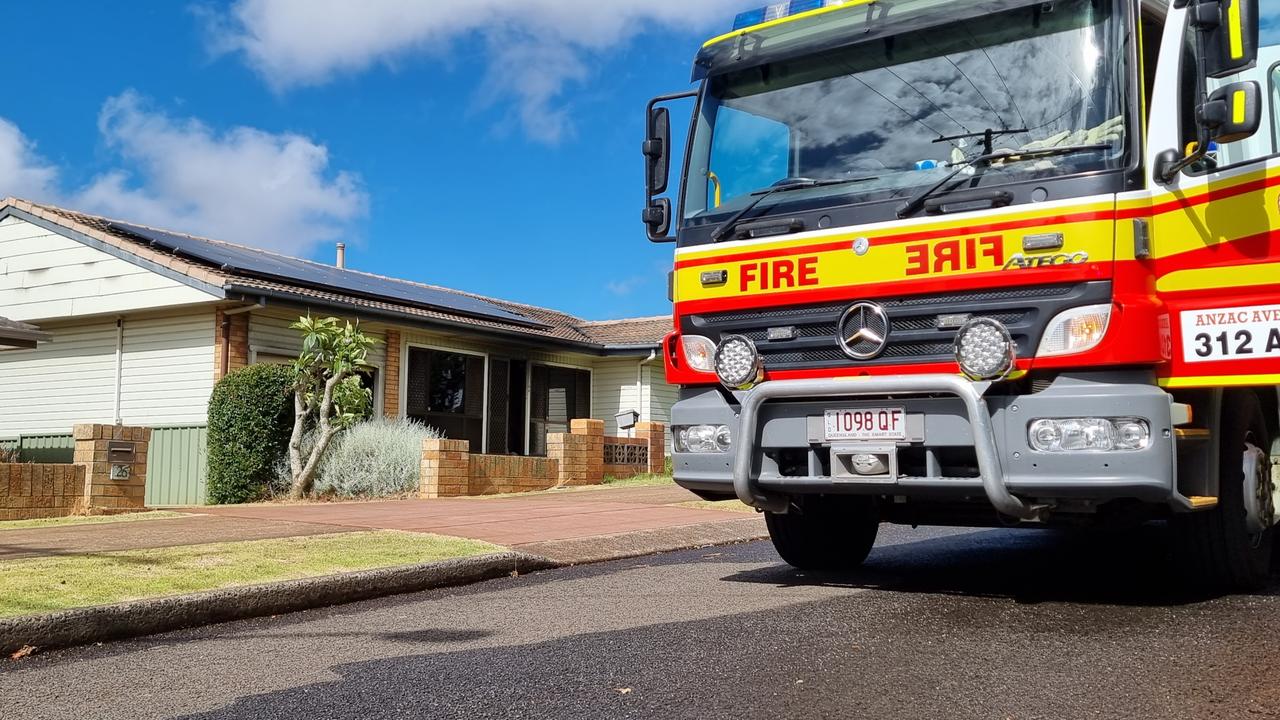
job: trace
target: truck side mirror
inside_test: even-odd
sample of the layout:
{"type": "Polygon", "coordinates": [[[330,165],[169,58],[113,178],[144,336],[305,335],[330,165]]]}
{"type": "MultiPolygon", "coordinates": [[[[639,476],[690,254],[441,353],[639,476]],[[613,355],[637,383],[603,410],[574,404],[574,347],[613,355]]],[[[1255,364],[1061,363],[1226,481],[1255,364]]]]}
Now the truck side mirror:
{"type": "Polygon", "coordinates": [[[647,135],[642,147],[642,151],[646,159],[646,187],[649,197],[666,192],[668,182],[670,143],[670,119],[669,110],[664,107],[654,107],[649,110],[648,116],[647,135]]]}
{"type": "Polygon", "coordinates": [[[1232,143],[1252,137],[1259,131],[1262,119],[1262,101],[1260,84],[1254,80],[1229,84],[1220,88],[1211,94],[1207,102],[1197,109],[1198,121],[1207,129],[1214,140],[1222,144],[1232,143]]]}
{"type": "Polygon", "coordinates": [[[647,227],[649,236],[652,241],[659,242],[667,241],[671,223],[671,204],[670,199],[665,197],[650,200],[648,205],[642,213],[642,220],[647,227]]]}
{"type": "Polygon", "coordinates": [[[1206,75],[1211,78],[1221,79],[1254,67],[1258,59],[1259,27],[1258,0],[1202,0],[1191,8],[1191,23],[1201,33],[1206,75]]]}
{"type": "Polygon", "coordinates": [[[648,103],[646,114],[646,136],[641,148],[645,159],[645,180],[646,200],[641,219],[647,227],[649,239],[654,242],[674,242],[675,238],[669,236],[672,223],[672,203],[670,199],[656,197],[666,192],[670,170],[670,159],[672,154],[670,110],[659,104],[697,97],[696,90],[656,97],[648,103]]]}

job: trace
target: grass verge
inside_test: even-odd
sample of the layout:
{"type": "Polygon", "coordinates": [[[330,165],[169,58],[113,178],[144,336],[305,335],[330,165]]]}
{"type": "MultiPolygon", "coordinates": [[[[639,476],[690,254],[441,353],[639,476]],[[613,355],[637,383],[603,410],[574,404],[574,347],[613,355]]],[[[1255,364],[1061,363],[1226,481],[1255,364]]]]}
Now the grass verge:
{"type": "Polygon", "coordinates": [[[754,513],[755,509],[735,499],[717,501],[695,500],[675,504],[680,507],[748,513],[754,513]]]}
{"type": "Polygon", "coordinates": [[[484,542],[443,536],[393,531],[373,531],[266,540],[220,543],[60,557],[26,559],[0,563],[0,617],[6,617],[267,582],[450,559],[501,551],[500,547],[484,542]]]}
{"type": "Polygon", "coordinates": [[[671,485],[674,481],[670,474],[643,474],[627,478],[618,478],[606,477],[603,481],[603,485],[610,487],[630,487],[653,486],[671,485]]]}
{"type": "Polygon", "coordinates": [[[0,531],[6,530],[33,529],[52,527],[114,523],[153,520],[172,519],[187,516],[183,513],[168,511],[151,511],[145,512],[95,516],[74,516],[20,520],[0,521],[0,531]]]}

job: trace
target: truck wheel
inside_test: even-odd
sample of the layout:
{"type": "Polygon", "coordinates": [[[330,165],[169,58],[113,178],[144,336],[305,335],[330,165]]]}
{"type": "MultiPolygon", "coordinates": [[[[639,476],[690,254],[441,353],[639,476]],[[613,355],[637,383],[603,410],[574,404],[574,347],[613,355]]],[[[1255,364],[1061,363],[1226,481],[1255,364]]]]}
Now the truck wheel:
{"type": "Polygon", "coordinates": [[[1258,398],[1250,391],[1229,391],[1224,395],[1219,438],[1219,504],[1212,510],[1176,516],[1172,523],[1175,542],[1175,562],[1194,584],[1215,589],[1256,590],[1269,581],[1276,531],[1268,519],[1275,512],[1269,452],[1271,442],[1258,398]]]}
{"type": "Polygon", "coordinates": [[[784,514],[766,513],[766,522],[774,547],[785,562],[797,568],[807,570],[845,570],[857,567],[864,561],[873,546],[879,528],[879,511],[874,498],[850,496],[809,497],[800,509],[784,514]]]}

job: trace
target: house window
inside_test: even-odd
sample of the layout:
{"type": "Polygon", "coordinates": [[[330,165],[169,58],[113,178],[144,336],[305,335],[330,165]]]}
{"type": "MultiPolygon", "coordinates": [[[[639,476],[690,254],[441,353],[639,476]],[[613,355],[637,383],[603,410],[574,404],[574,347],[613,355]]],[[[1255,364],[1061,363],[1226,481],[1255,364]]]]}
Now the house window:
{"type": "Polygon", "coordinates": [[[472,452],[483,452],[485,359],[480,356],[411,347],[409,354],[406,407],[406,416],[440,431],[448,438],[470,440],[472,452]]]}

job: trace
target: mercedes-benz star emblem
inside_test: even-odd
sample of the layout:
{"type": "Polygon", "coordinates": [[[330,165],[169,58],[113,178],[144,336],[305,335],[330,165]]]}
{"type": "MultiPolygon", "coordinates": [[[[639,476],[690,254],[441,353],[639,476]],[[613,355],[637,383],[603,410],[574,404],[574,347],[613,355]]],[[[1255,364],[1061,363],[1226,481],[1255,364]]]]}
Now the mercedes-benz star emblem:
{"type": "Polygon", "coordinates": [[[837,327],[837,341],[843,352],[850,357],[857,360],[869,360],[878,356],[885,350],[890,332],[890,324],[886,313],[881,305],[870,302],[860,302],[849,307],[841,317],[837,327]]]}

